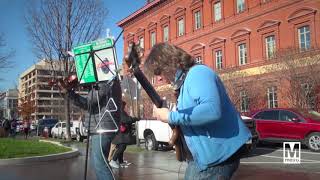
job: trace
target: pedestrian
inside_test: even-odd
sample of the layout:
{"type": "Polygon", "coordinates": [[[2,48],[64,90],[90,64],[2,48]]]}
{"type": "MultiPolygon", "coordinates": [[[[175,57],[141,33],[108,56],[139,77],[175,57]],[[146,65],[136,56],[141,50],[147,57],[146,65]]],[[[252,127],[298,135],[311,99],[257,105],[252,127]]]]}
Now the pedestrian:
{"type": "Polygon", "coordinates": [[[15,138],[16,134],[17,125],[17,121],[14,119],[12,119],[10,123],[10,127],[11,125],[10,130],[10,136],[14,138],[15,138]]]}
{"type": "Polygon", "coordinates": [[[122,109],[121,114],[120,125],[119,130],[117,134],[111,143],[116,145],[115,151],[111,161],[110,162],[110,166],[114,168],[124,167],[128,164],[124,163],[124,161],[123,156],[127,146],[128,145],[131,143],[132,137],[132,124],[140,119],[136,118],[137,117],[130,117],[125,110],[125,106],[126,104],[123,100],[122,105],[122,109]]]}
{"type": "Polygon", "coordinates": [[[27,118],[26,117],[23,125],[23,127],[25,138],[26,139],[27,139],[29,134],[30,128],[30,120],[27,118]]]}
{"type": "Polygon", "coordinates": [[[2,125],[4,129],[4,137],[8,137],[11,129],[11,125],[8,119],[4,119],[3,123],[2,124],[2,125]]]}
{"type": "Polygon", "coordinates": [[[110,165],[115,168],[119,168],[119,166],[124,167],[128,164],[124,162],[123,156],[125,149],[126,151],[127,144],[128,146],[131,142],[132,138],[132,124],[140,119],[133,117],[131,117],[126,113],[125,108],[126,103],[124,102],[123,101],[122,108],[120,124],[120,127],[118,132],[116,136],[112,142],[115,146],[114,154],[113,155],[111,159],[110,165]]]}
{"type": "Polygon", "coordinates": [[[167,108],[156,108],[154,112],[158,120],[169,124],[173,126],[179,126],[183,134],[186,154],[186,160],[188,164],[185,175],[185,180],[195,179],[200,180],[208,179],[213,180],[221,180],[219,179],[229,180],[237,169],[239,165],[242,148],[251,137],[251,133],[245,125],[236,109],[229,98],[222,82],[216,73],[210,68],[202,64],[197,64],[194,58],[182,49],[168,43],[160,43],[152,47],[149,55],[146,60],[144,68],[149,75],[160,75],[170,82],[174,84],[175,90],[179,92],[176,111],[171,111],[167,108]]]}
{"type": "MultiPolygon", "coordinates": [[[[89,90],[88,95],[85,97],[75,93],[75,88],[67,88],[60,85],[61,91],[68,93],[69,97],[73,103],[75,105],[83,109],[88,111],[85,116],[85,124],[88,130],[90,128],[91,140],[91,147],[90,156],[91,162],[94,168],[97,180],[110,180],[115,178],[111,170],[107,161],[108,156],[111,142],[115,135],[115,133],[98,133],[96,128],[95,128],[100,118],[100,115],[104,113],[108,109],[107,104],[110,98],[113,98],[115,103],[118,108],[117,111],[111,113],[116,123],[119,123],[122,98],[121,88],[119,79],[116,76],[115,79],[110,82],[108,81],[100,82],[94,86],[94,88],[89,90]],[[89,126],[89,119],[91,119],[90,126],[89,126]],[[91,118],[89,117],[91,112],[91,118]]],[[[111,121],[110,116],[106,116],[104,121],[111,121]]],[[[88,141],[89,144],[89,138],[88,141]]]]}

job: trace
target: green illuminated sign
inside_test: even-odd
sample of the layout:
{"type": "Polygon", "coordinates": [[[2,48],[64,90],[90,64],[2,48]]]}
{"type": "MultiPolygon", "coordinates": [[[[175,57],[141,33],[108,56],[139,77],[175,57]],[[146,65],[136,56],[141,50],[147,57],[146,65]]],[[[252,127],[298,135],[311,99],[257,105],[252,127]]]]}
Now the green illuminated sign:
{"type": "MultiPolygon", "coordinates": [[[[97,76],[97,65],[101,61],[99,59],[95,58],[95,63],[92,58],[91,56],[89,59],[90,52],[93,51],[99,51],[96,53],[101,54],[104,50],[101,49],[103,49],[114,46],[113,45],[113,40],[109,38],[98,40],[91,42],[87,43],[73,48],[73,52],[75,55],[75,63],[77,74],[78,79],[79,77],[80,83],[80,84],[84,84],[93,83],[101,80],[101,72],[100,74],[99,72],[97,76]],[[88,61],[86,68],[85,69],[85,65],[87,62],[88,61]],[[83,75],[80,81],[80,78],[83,73],[83,75]],[[101,53],[99,50],[102,50],[101,53]]],[[[111,51],[112,53],[112,49],[107,50],[106,51],[111,51]]],[[[114,57],[111,58],[114,60],[114,57]]],[[[105,78],[106,80],[109,78],[105,78]]]]}

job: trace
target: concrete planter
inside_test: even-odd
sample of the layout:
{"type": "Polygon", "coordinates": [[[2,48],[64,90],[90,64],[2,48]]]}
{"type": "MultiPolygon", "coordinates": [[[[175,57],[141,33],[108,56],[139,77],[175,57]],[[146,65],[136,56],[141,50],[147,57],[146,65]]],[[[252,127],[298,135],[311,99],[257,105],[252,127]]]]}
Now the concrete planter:
{"type": "MultiPolygon", "coordinates": [[[[50,161],[67,159],[71,158],[76,157],[80,154],[78,150],[73,148],[72,151],[62,153],[46,155],[42,156],[38,156],[19,158],[1,159],[0,160],[0,166],[3,165],[12,165],[27,164],[32,163],[45,162],[50,161]]],[[[48,141],[44,140],[40,140],[40,142],[47,142],[62,146],[60,143],[56,142],[48,141]]]]}

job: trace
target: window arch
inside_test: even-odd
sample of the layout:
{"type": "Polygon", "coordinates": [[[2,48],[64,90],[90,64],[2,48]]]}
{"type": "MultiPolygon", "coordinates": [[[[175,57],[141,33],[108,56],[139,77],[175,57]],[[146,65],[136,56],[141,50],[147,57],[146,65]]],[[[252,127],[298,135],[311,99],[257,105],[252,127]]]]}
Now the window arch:
{"type": "Polygon", "coordinates": [[[191,50],[191,53],[194,57],[197,62],[203,64],[205,62],[204,58],[204,54],[205,44],[201,43],[198,43],[192,46],[190,52],[191,50]]]}

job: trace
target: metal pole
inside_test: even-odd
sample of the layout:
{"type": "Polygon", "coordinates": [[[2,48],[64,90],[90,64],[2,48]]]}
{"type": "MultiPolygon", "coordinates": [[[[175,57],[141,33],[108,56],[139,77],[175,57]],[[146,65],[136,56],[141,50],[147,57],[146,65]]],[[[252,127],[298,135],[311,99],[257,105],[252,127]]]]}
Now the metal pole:
{"type": "MultiPolygon", "coordinates": [[[[136,102],[137,112],[137,116],[140,120],[140,114],[139,99],[139,92],[138,94],[139,86],[138,88],[139,83],[137,79],[136,80],[136,102]]],[[[138,123],[135,123],[136,129],[136,143],[137,147],[140,147],[139,134],[139,132],[138,123]]]]}
{"type": "MultiPolygon", "coordinates": [[[[89,119],[87,131],[87,140],[86,149],[85,164],[84,176],[84,180],[88,179],[87,178],[87,172],[88,160],[89,150],[90,136],[90,132],[91,134],[90,129],[91,123],[92,107],[92,102],[89,102],[89,119]]],[[[91,100],[93,97],[93,90],[94,86],[95,85],[91,84],[91,100]]]]}

